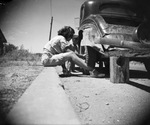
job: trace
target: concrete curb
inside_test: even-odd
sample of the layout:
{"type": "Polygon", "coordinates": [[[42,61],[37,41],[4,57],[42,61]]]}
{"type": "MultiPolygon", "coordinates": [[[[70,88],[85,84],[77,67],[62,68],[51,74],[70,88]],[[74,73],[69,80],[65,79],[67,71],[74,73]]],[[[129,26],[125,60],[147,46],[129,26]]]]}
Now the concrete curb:
{"type": "Polygon", "coordinates": [[[77,116],[74,111],[72,106],[67,97],[64,90],[60,86],[61,82],[55,68],[53,67],[46,67],[42,72],[33,82],[18,101],[8,115],[7,119],[11,124],[16,125],[20,125],[43,124],[62,124],[66,125],[67,124],[69,125],[74,124],[79,125],[80,123],[77,116]]]}

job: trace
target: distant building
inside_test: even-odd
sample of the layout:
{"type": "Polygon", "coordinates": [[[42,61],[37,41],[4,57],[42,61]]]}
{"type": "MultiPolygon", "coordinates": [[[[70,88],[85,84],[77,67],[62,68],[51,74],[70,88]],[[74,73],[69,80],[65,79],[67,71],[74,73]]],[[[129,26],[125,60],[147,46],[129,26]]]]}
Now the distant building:
{"type": "Polygon", "coordinates": [[[2,31],[1,30],[0,28],[0,55],[3,55],[4,53],[4,45],[5,43],[6,45],[7,41],[2,31]]]}
{"type": "MultiPolygon", "coordinates": [[[[5,50],[4,49],[7,42],[7,41],[2,31],[1,30],[0,28],[0,55],[3,55],[5,50]]],[[[3,8],[5,5],[6,4],[9,2],[13,1],[11,0],[0,0],[0,13],[2,11],[1,8],[3,8]]]]}

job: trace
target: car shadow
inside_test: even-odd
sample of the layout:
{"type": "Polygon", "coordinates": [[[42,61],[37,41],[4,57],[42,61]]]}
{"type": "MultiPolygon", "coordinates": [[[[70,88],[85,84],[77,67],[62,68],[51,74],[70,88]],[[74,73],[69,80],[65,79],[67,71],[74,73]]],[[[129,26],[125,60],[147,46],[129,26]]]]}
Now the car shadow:
{"type": "Polygon", "coordinates": [[[129,70],[130,79],[131,78],[137,78],[146,79],[144,78],[150,79],[150,77],[147,71],[135,70],[129,70]]]}
{"type": "MultiPolygon", "coordinates": [[[[130,68],[129,73],[129,77],[131,78],[146,79],[150,79],[150,76],[147,71],[135,70],[131,70],[130,68]]],[[[86,74],[83,73],[83,69],[79,68],[80,67],[76,67],[74,73],[73,71],[70,75],[60,74],[58,75],[61,77],[74,77],[72,76],[77,77],[90,77],[90,75],[88,73],[86,74]]],[[[110,74],[106,71],[105,70],[104,68],[102,73],[106,74],[105,75],[105,78],[110,78],[110,74]]]]}
{"type": "MultiPolygon", "coordinates": [[[[149,79],[150,81],[150,73],[149,75],[147,71],[135,70],[129,70],[130,78],[141,79],[149,79]]],[[[129,82],[127,84],[131,85],[145,91],[150,93],[150,86],[144,85],[141,83],[142,84],[132,81],[133,80],[129,80],[129,82]]]]}
{"type": "Polygon", "coordinates": [[[127,84],[131,85],[145,91],[150,93],[150,87],[136,82],[131,81],[130,80],[127,84]]]}

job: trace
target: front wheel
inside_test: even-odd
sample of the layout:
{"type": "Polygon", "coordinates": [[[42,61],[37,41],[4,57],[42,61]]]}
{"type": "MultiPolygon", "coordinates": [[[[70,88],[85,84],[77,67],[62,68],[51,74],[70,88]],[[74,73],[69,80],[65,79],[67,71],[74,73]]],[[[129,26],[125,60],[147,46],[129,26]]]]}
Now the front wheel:
{"type": "MultiPolygon", "coordinates": [[[[80,49],[80,54],[82,55],[86,54],[86,46],[81,46],[80,49]]],[[[85,75],[89,75],[89,71],[85,69],[81,68],[80,68],[83,74],[85,75]]],[[[86,56],[85,62],[86,64],[87,54],[86,56]]]]}
{"type": "MultiPolygon", "coordinates": [[[[85,61],[88,66],[93,68],[93,69],[97,68],[95,67],[97,62],[98,64],[99,62],[99,69],[101,72],[103,65],[102,66],[101,54],[93,48],[89,46],[85,46],[85,48],[86,60],[85,61]]],[[[86,70],[85,69],[84,74],[88,74],[90,73],[86,70]]]]}

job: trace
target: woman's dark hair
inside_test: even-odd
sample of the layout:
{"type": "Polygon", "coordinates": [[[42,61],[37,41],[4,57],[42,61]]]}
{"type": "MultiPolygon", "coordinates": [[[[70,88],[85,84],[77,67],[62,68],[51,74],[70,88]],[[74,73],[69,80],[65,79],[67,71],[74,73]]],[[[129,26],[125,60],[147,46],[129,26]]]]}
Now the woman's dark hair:
{"type": "Polygon", "coordinates": [[[64,27],[58,31],[58,35],[61,35],[65,37],[65,39],[67,39],[71,37],[72,38],[75,32],[74,29],[69,26],[66,26],[64,27]]]}

